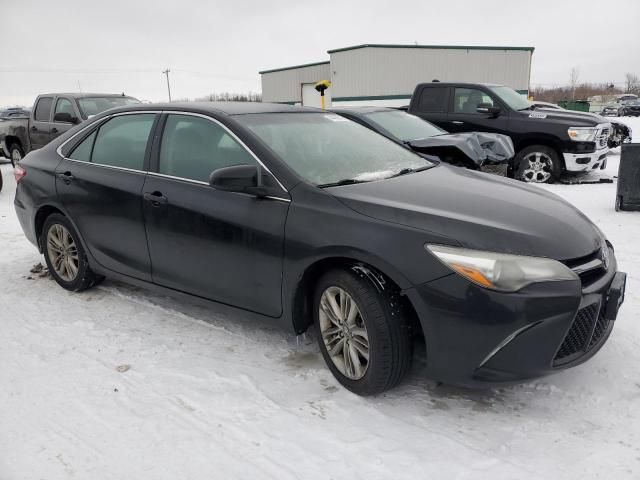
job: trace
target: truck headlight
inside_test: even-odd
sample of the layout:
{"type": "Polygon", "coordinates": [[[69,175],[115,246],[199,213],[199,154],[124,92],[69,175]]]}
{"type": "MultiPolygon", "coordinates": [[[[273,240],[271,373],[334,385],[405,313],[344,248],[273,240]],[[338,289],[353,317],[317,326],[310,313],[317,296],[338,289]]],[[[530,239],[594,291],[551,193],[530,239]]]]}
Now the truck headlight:
{"type": "Polygon", "coordinates": [[[553,259],[538,257],[532,257],[471,250],[463,248],[428,244],[424,247],[433,254],[443,263],[457,273],[474,283],[489,289],[507,292],[514,292],[534,283],[548,281],[556,281],[579,280],[578,276],[565,265],[553,259]]]}
{"type": "Polygon", "coordinates": [[[588,127],[570,127],[568,130],[568,134],[571,140],[576,141],[594,141],[597,133],[598,128],[588,127]]]}

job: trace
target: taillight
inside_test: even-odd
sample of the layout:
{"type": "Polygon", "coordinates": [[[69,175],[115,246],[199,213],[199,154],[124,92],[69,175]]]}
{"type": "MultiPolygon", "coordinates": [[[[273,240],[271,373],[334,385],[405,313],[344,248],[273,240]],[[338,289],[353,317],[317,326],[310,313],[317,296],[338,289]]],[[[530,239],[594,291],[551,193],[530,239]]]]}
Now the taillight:
{"type": "Polygon", "coordinates": [[[26,175],[26,170],[22,167],[20,165],[16,165],[14,169],[14,174],[16,182],[17,183],[19,183],[26,175]]]}

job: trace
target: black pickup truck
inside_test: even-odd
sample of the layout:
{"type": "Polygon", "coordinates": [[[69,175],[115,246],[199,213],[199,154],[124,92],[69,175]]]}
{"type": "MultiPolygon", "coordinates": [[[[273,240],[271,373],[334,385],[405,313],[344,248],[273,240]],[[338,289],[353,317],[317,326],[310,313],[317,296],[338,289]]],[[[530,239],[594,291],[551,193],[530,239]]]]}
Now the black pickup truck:
{"type": "Polygon", "coordinates": [[[516,153],[513,162],[513,173],[516,178],[528,182],[543,183],[557,181],[564,171],[577,172],[605,167],[608,150],[607,143],[612,127],[604,118],[584,116],[567,111],[537,110],[532,108],[526,97],[505,86],[489,84],[447,83],[434,81],[417,85],[412,96],[408,112],[431,122],[452,133],[479,131],[507,134],[512,139],[516,153]]]}
{"type": "Polygon", "coordinates": [[[14,166],[30,151],[40,148],[82,121],[111,108],[140,103],[138,99],[120,94],[60,93],[38,95],[29,117],[0,119],[0,155],[9,158],[14,166]]]}

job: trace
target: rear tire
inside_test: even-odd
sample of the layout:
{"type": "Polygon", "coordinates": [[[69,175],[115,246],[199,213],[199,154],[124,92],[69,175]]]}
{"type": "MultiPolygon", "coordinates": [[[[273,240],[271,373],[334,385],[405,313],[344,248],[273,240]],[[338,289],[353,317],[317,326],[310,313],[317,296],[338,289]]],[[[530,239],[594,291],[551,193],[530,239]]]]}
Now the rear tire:
{"type": "Polygon", "coordinates": [[[94,273],[89,266],[88,260],[78,234],[69,220],[61,214],[55,213],[46,218],[41,235],[40,242],[50,274],[59,285],[67,290],[76,292],[88,289],[100,282],[105,278],[94,273]]]}
{"type": "Polygon", "coordinates": [[[359,395],[372,395],[381,393],[398,385],[409,369],[412,358],[412,345],[407,320],[397,293],[376,284],[364,274],[358,274],[352,271],[339,269],[327,272],[319,280],[316,286],[313,306],[315,323],[320,349],[327,365],[334,376],[345,388],[359,395]],[[356,313],[350,315],[354,308],[356,313]]]}
{"type": "Polygon", "coordinates": [[[528,183],[552,183],[560,179],[562,171],[562,162],[557,152],[552,148],[542,145],[533,145],[520,150],[517,154],[515,158],[516,171],[515,178],[528,183]]]}
{"type": "Polygon", "coordinates": [[[16,165],[21,161],[24,156],[23,150],[22,149],[19,145],[14,143],[9,148],[9,156],[13,167],[15,168],[16,165]]]}

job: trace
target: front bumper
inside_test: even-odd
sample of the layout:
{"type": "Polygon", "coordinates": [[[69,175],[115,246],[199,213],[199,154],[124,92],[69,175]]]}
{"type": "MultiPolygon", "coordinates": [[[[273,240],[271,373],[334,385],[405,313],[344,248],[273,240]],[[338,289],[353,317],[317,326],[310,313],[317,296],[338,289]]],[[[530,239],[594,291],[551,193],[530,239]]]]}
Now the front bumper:
{"type": "Polygon", "coordinates": [[[606,159],[609,149],[606,147],[591,153],[563,153],[565,167],[567,171],[576,172],[585,171],[599,168],[606,159]]]}
{"type": "Polygon", "coordinates": [[[427,373],[430,378],[450,384],[480,387],[517,382],[541,376],[582,363],[594,355],[605,342],[612,329],[618,309],[624,298],[625,274],[616,272],[616,264],[611,251],[611,262],[608,272],[584,289],[579,280],[536,284],[514,293],[501,293],[478,287],[455,273],[412,289],[406,292],[419,316],[425,336],[427,356],[427,373]],[[586,308],[596,310],[585,345],[578,345],[573,337],[577,329],[583,328],[583,314],[586,308]]]}

